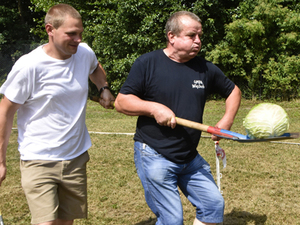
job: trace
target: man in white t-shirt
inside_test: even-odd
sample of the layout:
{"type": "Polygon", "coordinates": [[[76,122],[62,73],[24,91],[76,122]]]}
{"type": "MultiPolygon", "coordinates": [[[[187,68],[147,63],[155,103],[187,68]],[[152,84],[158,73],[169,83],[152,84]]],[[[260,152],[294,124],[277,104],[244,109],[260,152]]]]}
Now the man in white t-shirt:
{"type": "Polygon", "coordinates": [[[109,90],[105,72],[97,60],[94,52],[86,44],[81,43],[83,28],[81,17],[77,10],[66,4],[59,4],[52,7],[47,13],[45,19],[45,27],[49,37],[49,42],[37,48],[28,54],[21,57],[14,65],[5,82],[1,87],[0,91],[4,96],[0,103],[0,186],[6,175],[6,152],[15,113],[18,111],[18,139],[21,161],[20,165],[22,180],[22,184],[32,216],[32,224],[53,225],[72,225],[75,218],[87,218],[87,197],[86,164],[89,159],[87,151],[91,145],[91,141],[85,123],[86,103],[88,95],[88,77],[99,89],[100,104],[106,108],[113,108],[109,103],[115,99],[109,90]]]}

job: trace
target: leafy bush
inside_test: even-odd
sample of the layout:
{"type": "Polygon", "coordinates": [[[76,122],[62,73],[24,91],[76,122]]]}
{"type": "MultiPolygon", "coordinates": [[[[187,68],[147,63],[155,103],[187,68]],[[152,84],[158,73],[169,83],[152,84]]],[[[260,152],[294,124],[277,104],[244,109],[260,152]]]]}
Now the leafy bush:
{"type": "Polygon", "coordinates": [[[257,0],[255,1],[247,1],[241,2],[239,7],[233,16],[233,22],[225,26],[226,28],[226,35],[222,41],[208,55],[210,60],[220,65],[223,71],[242,88],[244,97],[281,100],[288,100],[292,98],[299,98],[299,86],[300,76],[299,69],[300,45],[300,28],[299,3],[289,4],[289,2],[278,0],[257,0]]]}
{"type": "MultiPolygon", "coordinates": [[[[202,49],[200,54],[218,65],[230,79],[234,81],[241,89],[245,98],[255,99],[259,98],[263,99],[286,100],[299,97],[299,78],[300,36],[300,3],[295,0],[222,0],[198,0],[194,1],[182,0],[95,0],[63,0],[58,2],[72,5],[81,13],[85,29],[83,41],[88,43],[94,50],[97,56],[107,73],[108,80],[114,93],[117,94],[125,80],[135,59],[146,52],[165,47],[166,43],[164,31],[165,24],[171,13],[181,10],[187,10],[196,13],[202,20],[204,34],[202,38],[202,49]]],[[[11,57],[17,53],[23,54],[29,51],[22,46],[30,46],[34,43],[38,44],[47,41],[47,35],[44,29],[44,16],[50,7],[58,3],[54,0],[26,0],[12,3],[8,0],[3,0],[0,4],[0,45],[1,53],[5,53],[11,57]],[[15,13],[21,8],[21,13],[15,13]],[[11,43],[15,47],[8,47],[11,43]]],[[[13,57],[10,62],[14,62],[13,57]]]]}

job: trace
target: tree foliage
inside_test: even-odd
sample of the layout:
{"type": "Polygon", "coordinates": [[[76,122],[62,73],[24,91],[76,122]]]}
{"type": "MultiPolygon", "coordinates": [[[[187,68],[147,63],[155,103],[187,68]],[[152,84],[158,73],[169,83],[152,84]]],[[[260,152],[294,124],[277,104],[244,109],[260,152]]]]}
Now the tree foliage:
{"type": "Polygon", "coordinates": [[[27,53],[31,49],[31,45],[37,42],[39,39],[38,37],[30,33],[30,28],[35,26],[35,22],[33,20],[34,17],[39,17],[39,13],[31,11],[29,7],[31,6],[30,0],[1,0],[0,5],[0,69],[0,81],[5,77],[1,77],[1,75],[5,74],[9,71],[13,64],[22,54],[27,53]]]}
{"type": "MultiPolygon", "coordinates": [[[[194,12],[202,19],[204,30],[206,34],[203,40],[204,44],[202,54],[205,55],[217,43],[221,40],[224,33],[224,22],[229,21],[230,19],[229,9],[233,10],[238,5],[238,1],[234,0],[227,0],[223,1],[215,0],[186,1],[182,0],[155,0],[151,1],[145,0],[98,0],[94,1],[60,1],[70,4],[79,10],[82,15],[85,29],[84,36],[84,40],[92,47],[107,73],[109,82],[114,92],[117,93],[127,76],[131,66],[136,58],[142,54],[157,49],[166,47],[166,40],[164,32],[164,27],[167,20],[171,13],[181,10],[186,10],[194,12]]],[[[49,7],[57,3],[56,1],[32,0],[32,2],[38,10],[47,11],[49,7]]]]}
{"type": "MultiPolygon", "coordinates": [[[[83,41],[88,43],[92,47],[101,63],[107,72],[108,80],[116,95],[125,80],[135,59],[146,52],[165,47],[166,43],[164,28],[166,22],[171,13],[181,10],[186,10],[196,13],[202,20],[204,35],[202,39],[202,49],[200,54],[218,65],[242,90],[244,97],[251,98],[275,98],[279,100],[283,99],[298,98],[300,93],[298,87],[299,79],[300,19],[299,14],[300,6],[297,0],[186,0],[85,0],[25,0],[17,1],[3,0],[0,4],[0,61],[3,51],[11,56],[18,55],[27,52],[23,49],[19,49],[22,43],[30,44],[34,43],[38,44],[47,41],[47,35],[44,29],[44,16],[50,7],[58,3],[66,3],[75,7],[82,15],[85,29],[83,41]],[[16,45],[13,51],[3,50],[9,48],[8,42],[16,45]],[[22,15],[18,10],[22,4],[22,15]]],[[[96,91],[93,86],[92,91],[96,91]]]]}
{"type": "Polygon", "coordinates": [[[223,40],[209,54],[209,58],[214,62],[219,64],[223,71],[237,83],[241,88],[246,96],[250,98],[273,98],[278,100],[294,98],[299,98],[299,93],[300,69],[299,65],[300,61],[300,28],[299,5],[296,1],[268,0],[242,1],[233,16],[233,21],[225,26],[226,34],[223,40]]]}

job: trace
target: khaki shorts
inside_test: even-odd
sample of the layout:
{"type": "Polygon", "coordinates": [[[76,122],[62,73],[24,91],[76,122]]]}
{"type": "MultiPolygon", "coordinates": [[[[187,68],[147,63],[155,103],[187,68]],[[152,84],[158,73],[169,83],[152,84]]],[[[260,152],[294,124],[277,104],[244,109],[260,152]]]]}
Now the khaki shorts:
{"type": "Polygon", "coordinates": [[[32,217],[31,223],[34,224],[50,221],[57,219],[72,220],[79,218],[87,218],[87,187],[86,164],[89,160],[89,156],[87,152],[74,159],[64,161],[32,160],[26,161],[20,160],[21,177],[21,181],[27,200],[32,217]]]}

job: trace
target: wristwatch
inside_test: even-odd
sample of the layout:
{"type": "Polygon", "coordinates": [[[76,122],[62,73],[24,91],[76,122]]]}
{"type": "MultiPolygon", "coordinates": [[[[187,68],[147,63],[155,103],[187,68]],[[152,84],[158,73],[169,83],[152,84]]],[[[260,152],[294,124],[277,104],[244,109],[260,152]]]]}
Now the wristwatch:
{"type": "Polygon", "coordinates": [[[104,87],[100,88],[99,93],[99,97],[101,97],[101,93],[105,90],[103,89],[107,89],[110,90],[108,86],[102,86],[104,87]]]}

